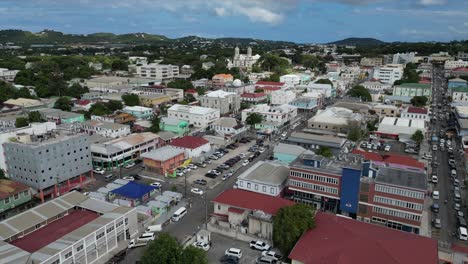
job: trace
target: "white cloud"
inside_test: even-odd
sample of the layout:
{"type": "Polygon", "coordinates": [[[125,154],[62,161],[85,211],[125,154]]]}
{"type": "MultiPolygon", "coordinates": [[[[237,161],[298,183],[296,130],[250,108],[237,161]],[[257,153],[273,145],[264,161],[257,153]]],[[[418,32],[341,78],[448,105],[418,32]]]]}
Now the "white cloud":
{"type": "Polygon", "coordinates": [[[445,0],[420,0],[419,3],[421,5],[425,6],[442,5],[446,4],[448,2],[445,0]]]}
{"type": "Polygon", "coordinates": [[[226,14],[226,9],[221,7],[216,7],[218,8],[214,8],[215,14],[218,16],[225,16],[226,14]]]}

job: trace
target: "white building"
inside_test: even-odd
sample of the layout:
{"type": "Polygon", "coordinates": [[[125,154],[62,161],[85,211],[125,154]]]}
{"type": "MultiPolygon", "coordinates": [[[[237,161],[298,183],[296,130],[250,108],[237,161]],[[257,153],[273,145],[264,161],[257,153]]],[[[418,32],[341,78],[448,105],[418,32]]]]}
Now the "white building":
{"type": "Polygon", "coordinates": [[[220,110],[220,114],[222,115],[230,113],[235,113],[239,112],[241,99],[238,93],[232,92],[228,92],[221,90],[215,90],[217,91],[210,92],[206,94],[199,98],[200,105],[203,107],[212,108],[220,110]]]}
{"type": "Polygon", "coordinates": [[[109,76],[101,76],[103,77],[98,77],[86,80],[84,85],[89,88],[90,92],[113,93],[127,93],[133,90],[135,87],[142,86],[152,85],[155,81],[150,79],[142,78],[132,78],[109,76]]]}
{"type": "Polygon", "coordinates": [[[252,55],[252,51],[251,47],[247,47],[247,54],[240,54],[240,51],[238,47],[235,48],[235,53],[232,61],[228,59],[228,66],[227,64],[228,69],[230,69],[234,67],[242,68],[250,70],[255,63],[259,60],[261,56],[257,54],[258,55],[252,55]]]}
{"type": "Polygon", "coordinates": [[[237,179],[237,188],[262,194],[272,196],[279,196],[283,190],[287,183],[289,172],[289,167],[273,162],[258,161],[241,174],[237,179]]]}
{"type": "Polygon", "coordinates": [[[72,191],[52,200],[46,202],[5,220],[0,223],[0,264],[27,264],[34,263],[43,264],[76,263],[86,264],[97,263],[106,263],[119,249],[127,247],[129,238],[135,238],[138,233],[139,226],[137,216],[137,209],[116,205],[84,195],[76,191],[72,191]],[[31,250],[31,241],[34,241],[35,249],[31,250]]]}
{"type": "Polygon", "coordinates": [[[280,124],[284,124],[285,122],[293,120],[297,115],[297,107],[291,106],[290,105],[270,106],[266,104],[260,104],[252,107],[253,108],[246,109],[241,112],[242,118],[242,122],[245,123],[247,118],[250,114],[255,113],[259,114],[263,116],[263,121],[270,122],[275,122],[280,124]]]}
{"type": "Polygon", "coordinates": [[[279,90],[271,93],[271,104],[274,105],[279,105],[288,104],[293,101],[296,97],[296,93],[294,91],[286,90],[279,90]]]}
{"type": "Polygon", "coordinates": [[[130,126],[122,124],[105,122],[97,121],[93,120],[89,120],[81,124],[81,128],[87,133],[91,135],[97,134],[107,138],[115,138],[130,135],[131,133],[130,126]]]}
{"type": "Polygon", "coordinates": [[[188,136],[183,136],[185,137],[177,138],[173,139],[169,144],[171,146],[177,149],[181,149],[185,151],[185,158],[199,158],[211,152],[211,146],[209,141],[205,139],[200,137],[188,136]]]}
{"type": "Polygon", "coordinates": [[[381,67],[376,67],[374,70],[373,78],[380,80],[383,83],[390,84],[394,84],[395,81],[399,80],[403,77],[403,73],[404,69],[402,64],[388,64],[381,67]]]}
{"type": "Polygon", "coordinates": [[[223,136],[235,137],[244,133],[247,131],[247,128],[241,124],[238,124],[236,119],[234,118],[227,117],[223,117],[211,123],[211,130],[213,130],[219,135],[225,137],[223,136]]]}
{"type": "Polygon", "coordinates": [[[319,110],[316,115],[311,118],[307,121],[308,128],[320,130],[332,131],[338,133],[347,133],[351,128],[356,127],[361,127],[363,123],[363,116],[359,113],[354,113],[353,110],[341,107],[329,107],[324,110],[319,110]]]}
{"type": "Polygon", "coordinates": [[[20,70],[9,70],[5,68],[0,68],[0,79],[2,80],[11,82],[14,81],[14,80],[16,76],[19,71],[20,70]]]}
{"type": "Polygon", "coordinates": [[[280,82],[286,83],[289,87],[294,87],[295,85],[299,85],[301,82],[301,78],[297,75],[291,74],[286,75],[280,76],[280,82]]]}
{"type": "Polygon", "coordinates": [[[416,61],[416,53],[414,52],[410,52],[408,53],[398,53],[393,55],[393,58],[392,63],[395,64],[400,64],[415,63],[416,61]]]}
{"type": "Polygon", "coordinates": [[[369,90],[376,91],[382,91],[387,90],[392,88],[392,85],[387,83],[384,83],[378,80],[371,80],[358,84],[369,90]]]}
{"type": "Polygon", "coordinates": [[[446,62],[445,60],[444,66],[445,70],[451,70],[457,68],[464,67],[468,67],[468,61],[458,60],[447,60],[446,62]]]}
{"type": "Polygon", "coordinates": [[[176,65],[169,65],[153,63],[148,64],[138,65],[136,68],[136,75],[140,77],[149,78],[160,80],[171,80],[179,76],[179,67],[176,65]]]}
{"type": "Polygon", "coordinates": [[[423,120],[427,122],[430,121],[428,110],[427,108],[419,107],[408,107],[401,112],[401,118],[404,118],[414,120],[423,120]]]}
{"type": "Polygon", "coordinates": [[[316,92],[323,95],[325,98],[329,98],[332,97],[333,92],[333,88],[332,85],[328,84],[321,84],[313,83],[309,83],[307,87],[307,91],[312,93],[316,92]]]}
{"type": "Polygon", "coordinates": [[[168,117],[176,119],[180,121],[186,121],[190,124],[196,127],[204,128],[210,125],[214,121],[220,118],[220,110],[218,109],[208,108],[204,107],[194,106],[175,104],[167,110],[168,117]]]}
{"type": "Polygon", "coordinates": [[[404,142],[411,140],[412,135],[418,130],[421,130],[425,134],[425,120],[411,119],[406,118],[384,117],[378,127],[377,134],[385,136],[389,136],[393,137],[398,136],[400,141],[404,142]]]}

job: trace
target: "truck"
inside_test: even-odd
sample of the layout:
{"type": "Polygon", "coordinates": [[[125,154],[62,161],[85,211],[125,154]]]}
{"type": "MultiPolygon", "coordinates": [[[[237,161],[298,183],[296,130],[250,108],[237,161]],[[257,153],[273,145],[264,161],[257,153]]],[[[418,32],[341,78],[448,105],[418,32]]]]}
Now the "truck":
{"type": "Polygon", "coordinates": [[[129,245],[128,244],[128,249],[144,246],[146,246],[147,245],[149,241],[139,241],[135,239],[131,239],[129,245]]]}

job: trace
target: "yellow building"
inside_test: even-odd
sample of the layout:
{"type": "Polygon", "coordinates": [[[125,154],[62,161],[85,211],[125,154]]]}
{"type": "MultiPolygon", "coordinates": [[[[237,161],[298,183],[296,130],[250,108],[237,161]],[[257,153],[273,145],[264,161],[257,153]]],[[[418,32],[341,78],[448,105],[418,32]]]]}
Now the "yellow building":
{"type": "Polygon", "coordinates": [[[140,100],[140,104],[143,106],[148,107],[157,106],[161,104],[171,102],[171,97],[167,95],[141,95],[139,96],[140,100]]]}

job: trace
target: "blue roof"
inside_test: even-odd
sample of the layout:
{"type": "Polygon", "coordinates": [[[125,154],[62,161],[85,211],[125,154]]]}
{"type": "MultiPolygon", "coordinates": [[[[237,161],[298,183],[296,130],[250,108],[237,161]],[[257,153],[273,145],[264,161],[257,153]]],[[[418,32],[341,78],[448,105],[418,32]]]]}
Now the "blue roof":
{"type": "Polygon", "coordinates": [[[111,192],[127,198],[138,199],[157,188],[152,186],[140,184],[133,181],[130,181],[125,185],[117,189],[111,191],[111,192]]]}

